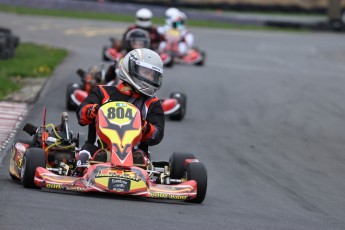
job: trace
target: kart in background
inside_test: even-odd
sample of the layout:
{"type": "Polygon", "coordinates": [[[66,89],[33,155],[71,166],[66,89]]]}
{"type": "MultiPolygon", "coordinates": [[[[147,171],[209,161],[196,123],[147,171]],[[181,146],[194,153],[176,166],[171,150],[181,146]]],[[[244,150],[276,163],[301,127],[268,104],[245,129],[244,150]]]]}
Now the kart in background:
{"type": "Polygon", "coordinates": [[[166,66],[173,65],[169,63],[172,61],[173,63],[182,64],[193,65],[202,66],[205,64],[206,58],[206,52],[202,51],[195,47],[191,48],[185,55],[181,55],[179,52],[179,44],[182,39],[181,32],[177,29],[170,29],[166,32],[165,37],[166,41],[166,45],[164,49],[160,54],[161,57],[166,66]]]}
{"type": "MultiPolygon", "coordinates": [[[[81,84],[76,83],[72,83],[67,86],[66,95],[66,108],[69,110],[75,110],[88,95],[92,89],[98,85],[103,83],[108,85],[118,83],[116,78],[112,81],[107,83],[94,79],[91,75],[84,71],[85,70],[78,69],[77,74],[81,79],[81,84]]],[[[177,92],[171,93],[169,98],[160,99],[165,115],[169,117],[172,120],[179,121],[183,119],[186,113],[187,98],[185,94],[177,92]]]]}
{"type": "Polygon", "coordinates": [[[207,172],[203,163],[199,162],[193,154],[185,153],[173,153],[168,161],[152,162],[149,153],[147,154],[142,151],[133,151],[133,148],[140,142],[142,133],[141,118],[140,110],[130,103],[120,101],[107,103],[101,106],[96,117],[96,127],[97,133],[105,147],[96,152],[86,168],[83,176],[77,177],[70,174],[67,169],[64,174],[58,174],[54,171],[46,167],[46,154],[40,149],[35,149],[29,152],[30,154],[26,151],[23,156],[22,175],[29,182],[30,187],[36,186],[40,188],[88,193],[86,192],[98,192],[111,194],[149,198],[178,200],[196,203],[202,203],[206,196],[207,184],[207,172]]]}

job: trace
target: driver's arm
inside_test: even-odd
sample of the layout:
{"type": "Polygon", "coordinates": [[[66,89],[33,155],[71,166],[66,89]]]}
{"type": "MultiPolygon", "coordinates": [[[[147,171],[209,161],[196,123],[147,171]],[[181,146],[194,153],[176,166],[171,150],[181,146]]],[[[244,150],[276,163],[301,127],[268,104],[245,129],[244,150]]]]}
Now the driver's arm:
{"type": "Polygon", "coordinates": [[[148,106],[146,105],[149,109],[146,117],[147,127],[143,135],[141,142],[151,146],[159,144],[163,138],[164,134],[165,118],[163,109],[161,103],[157,97],[153,102],[151,102],[148,106]]]}
{"type": "Polygon", "coordinates": [[[95,116],[92,116],[96,114],[99,107],[102,103],[102,93],[98,85],[97,87],[93,89],[87,97],[80,105],[77,109],[76,113],[78,121],[78,123],[82,126],[84,126],[93,123],[95,119],[95,116]]]}

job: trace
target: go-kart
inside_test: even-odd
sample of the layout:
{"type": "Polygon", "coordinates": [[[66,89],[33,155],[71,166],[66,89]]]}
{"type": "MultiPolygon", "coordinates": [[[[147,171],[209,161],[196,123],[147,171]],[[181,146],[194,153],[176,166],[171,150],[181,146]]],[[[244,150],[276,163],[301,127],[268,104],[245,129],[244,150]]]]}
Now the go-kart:
{"type": "MultiPolygon", "coordinates": [[[[87,96],[94,87],[99,84],[97,80],[93,79],[92,75],[88,74],[84,70],[78,69],[77,72],[78,76],[81,78],[82,84],[72,83],[67,86],[66,95],[66,108],[69,110],[75,110],[87,96]]],[[[170,118],[171,120],[178,121],[182,120],[184,118],[186,111],[187,98],[185,94],[177,92],[171,93],[169,98],[162,99],[160,100],[164,111],[164,114],[170,118]]],[[[108,83],[103,84],[114,84],[118,83],[116,78],[108,83]]]]}
{"type": "Polygon", "coordinates": [[[202,51],[195,47],[191,48],[187,53],[188,54],[181,55],[179,52],[179,43],[180,43],[182,39],[181,32],[177,29],[170,29],[166,32],[165,37],[166,41],[166,45],[163,50],[163,51],[160,52],[160,57],[162,58],[164,66],[171,66],[173,63],[184,64],[202,66],[205,64],[206,56],[206,52],[202,51]]]}
{"type": "Polygon", "coordinates": [[[37,127],[29,123],[24,126],[23,130],[33,137],[33,139],[19,140],[12,146],[9,170],[9,174],[13,180],[20,180],[24,187],[34,187],[34,183],[33,178],[35,174],[36,167],[40,166],[53,173],[59,175],[71,175],[71,174],[75,168],[75,157],[76,153],[85,142],[85,135],[82,133],[78,133],[75,138],[72,133],[68,128],[68,113],[66,112],[62,113],[61,120],[61,124],[56,126],[52,124],[46,124],[45,120],[46,114],[46,110],[44,107],[43,112],[43,122],[41,126],[37,127]]]}
{"type": "Polygon", "coordinates": [[[170,158],[169,162],[152,162],[149,156],[142,151],[133,151],[134,146],[136,146],[141,139],[142,134],[141,117],[140,111],[133,105],[126,102],[116,101],[103,104],[98,111],[96,119],[96,126],[97,134],[106,147],[97,151],[87,166],[83,175],[79,177],[73,176],[67,171],[62,175],[55,172],[46,167],[46,154],[42,151],[33,151],[34,157],[27,156],[27,151],[25,155],[24,153],[22,175],[39,188],[81,192],[102,192],[111,194],[151,198],[180,200],[197,203],[202,203],[206,195],[207,185],[207,174],[205,166],[197,160],[193,154],[179,153],[173,153],[170,158]]]}

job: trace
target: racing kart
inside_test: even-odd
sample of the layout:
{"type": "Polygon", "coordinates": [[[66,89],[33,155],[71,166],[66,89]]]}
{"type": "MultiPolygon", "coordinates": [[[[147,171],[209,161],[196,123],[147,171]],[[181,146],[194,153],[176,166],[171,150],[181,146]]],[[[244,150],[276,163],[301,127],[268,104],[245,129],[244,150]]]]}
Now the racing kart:
{"type": "Polygon", "coordinates": [[[45,169],[58,175],[71,175],[71,173],[75,168],[75,156],[81,147],[85,142],[85,134],[79,132],[74,138],[72,133],[68,128],[68,112],[63,112],[61,116],[61,125],[46,124],[46,110],[44,106],[43,113],[43,122],[41,126],[37,127],[29,123],[24,126],[23,130],[33,137],[31,140],[27,139],[18,140],[11,148],[11,155],[9,169],[9,174],[13,180],[20,180],[24,187],[33,187],[34,183],[33,179],[36,167],[41,166],[45,168],[45,169]]]}
{"type": "MultiPolygon", "coordinates": [[[[100,83],[89,74],[84,71],[85,70],[78,69],[77,74],[81,79],[82,84],[72,83],[67,86],[66,95],[66,108],[69,110],[75,110],[87,96],[94,87],[98,84],[116,84],[117,80],[116,78],[112,81],[108,83],[102,82],[100,83]]],[[[187,98],[185,94],[177,92],[172,92],[169,98],[160,99],[165,115],[169,117],[172,120],[176,121],[180,121],[185,117],[186,111],[187,98]]]]}
{"type": "Polygon", "coordinates": [[[105,147],[96,152],[86,168],[83,176],[74,176],[70,174],[67,167],[62,174],[58,174],[46,167],[46,154],[42,151],[34,151],[26,152],[23,156],[22,173],[22,177],[30,182],[28,187],[36,186],[42,188],[68,191],[85,192],[100,192],[118,195],[134,196],[138,197],[180,200],[196,203],[202,203],[206,195],[207,185],[207,172],[203,163],[199,162],[193,154],[181,153],[173,153],[168,162],[155,162],[151,161],[150,156],[142,151],[133,151],[134,146],[138,144],[141,139],[142,131],[140,111],[133,105],[126,102],[117,101],[107,103],[101,106],[96,117],[96,127],[97,133],[105,147]]]}
{"type": "Polygon", "coordinates": [[[162,58],[164,66],[171,66],[173,62],[174,63],[192,65],[203,66],[205,63],[206,58],[206,54],[205,52],[200,50],[196,47],[191,48],[185,55],[181,55],[179,52],[179,43],[180,43],[182,39],[181,32],[177,29],[169,29],[166,33],[165,35],[166,45],[163,51],[160,52],[160,57],[162,58]]]}

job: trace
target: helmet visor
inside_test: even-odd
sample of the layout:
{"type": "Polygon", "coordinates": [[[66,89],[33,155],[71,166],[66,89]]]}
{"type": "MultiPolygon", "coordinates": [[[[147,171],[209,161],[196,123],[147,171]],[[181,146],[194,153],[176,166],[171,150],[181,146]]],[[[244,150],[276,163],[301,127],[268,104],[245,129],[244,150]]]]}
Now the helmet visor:
{"type": "Polygon", "coordinates": [[[148,48],[149,46],[149,40],[145,38],[131,38],[130,40],[130,44],[132,49],[144,48],[148,48]]]}
{"type": "Polygon", "coordinates": [[[143,85],[141,83],[142,81],[147,83],[155,87],[160,87],[162,82],[162,69],[156,66],[154,66],[145,62],[140,61],[131,59],[129,67],[130,67],[129,71],[132,76],[135,83],[139,85],[143,85]]]}

